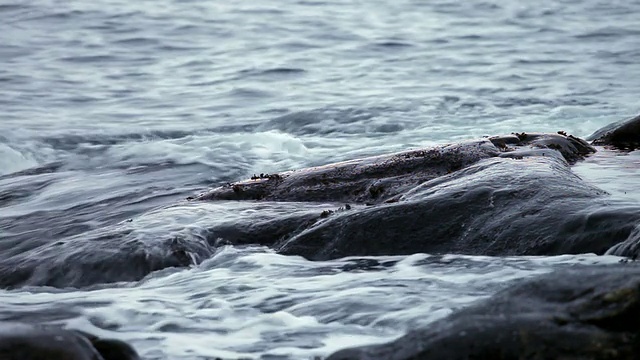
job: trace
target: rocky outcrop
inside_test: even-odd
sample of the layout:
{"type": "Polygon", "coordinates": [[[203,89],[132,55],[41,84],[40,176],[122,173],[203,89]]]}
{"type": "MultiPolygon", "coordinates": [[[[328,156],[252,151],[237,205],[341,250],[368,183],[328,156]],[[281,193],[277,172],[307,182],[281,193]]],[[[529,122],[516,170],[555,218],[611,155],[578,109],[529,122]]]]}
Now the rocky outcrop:
{"type": "MultiPolygon", "coordinates": [[[[417,185],[468,167],[481,160],[506,154],[517,157],[532,151],[548,150],[547,153],[559,152],[568,162],[572,163],[596,150],[583,140],[564,134],[533,134],[519,133],[506,136],[493,137],[483,140],[460,143],[353,160],[305,169],[273,174],[264,174],[256,175],[248,180],[228,184],[214,189],[197,197],[196,200],[255,200],[278,201],[326,201],[376,204],[393,201],[395,197],[403,194],[417,185]]],[[[537,154],[544,156],[544,152],[537,154]]]]}
{"type": "Polygon", "coordinates": [[[632,264],[602,267],[581,267],[559,271],[533,279],[507,289],[482,302],[460,311],[432,324],[426,329],[413,331],[391,343],[341,350],[326,359],[337,360],[480,359],[636,359],[640,345],[640,267],[632,264]]]}
{"type": "Polygon", "coordinates": [[[528,154],[519,153],[519,157],[497,157],[483,160],[462,170],[420,184],[399,197],[397,202],[336,214],[275,246],[281,254],[301,255],[314,260],[322,260],[359,255],[395,255],[419,253],[455,253],[473,255],[547,255],[585,253],[603,254],[612,246],[627,239],[640,220],[640,206],[615,206],[603,198],[604,192],[585,183],[573,173],[561,157],[556,152],[542,156],[533,152],[528,154]]]}
{"type": "Polygon", "coordinates": [[[152,272],[171,267],[186,267],[193,264],[194,259],[206,259],[213,254],[214,248],[208,245],[205,239],[191,238],[187,239],[176,237],[162,239],[145,239],[127,238],[126,234],[113,228],[104,228],[97,231],[71,237],[62,242],[50,243],[37,248],[4,258],[0,254],[0,287],[13,288],[28,285],[38,286],[69,287],[83,287],[96,284],[120,281],[137,281],[152,272]]]}
{"type": "Polygon", "coordinates": [[[620,149],[629,150],[640,148],[640,115],[637,116],[625,121],[611,124],[597,131],[586,139],[593,143],[594,145],[609,146],[620,149]]]}
{"type": "Polygon", "coordinates": [[[499,151],[490,141],[485,140],[403,152],[393,154],[353,160],[321,166],[275,174],[260,174],[248,180],[227,184],[199,196],[197,200],[254,200],[277,201],[311,201],[318,202],[325,201],[366,203],[373,204],[383,202],[407,190],[420,183],[466,167],[482,159],[498,155],[499,151]]]}
{"type": "MultiPolygon", "coordinates": [[[[519,133],[365,158],[275,174],[259,174],[250,179],[219,187],[191,199],[189,206],[197,206],[202,201],[234,201],[233,208],[242,200],[242,207],[256,207],[240,216],[222,215],[210,224],[200,224],[194,233],[172,233],[163,238],[134,231],[136,221],[110,225],[55,241],[44,240],[31,248],[7,241],[4,252],[0,251],[0,288],[12,288],[26,285],[64,287],[83,287],[101,283],[138,280],[152,272],[166,268],[192,266],[210,257],[220,245],[259,245],[273,247],[282,254],[299,255],[318,260],[354,255],[394,255],[426,252],[495,255],[554,254],[592,252],[601,254],[617,243],[627,241],[640,216],[640,207],[610,203],[603,192],[587,184],[570,171],[570,165],[594,152],[595,148],[579,138],[561,132],[554,134],[519,133]]],[[[618,256],[636,252],[634,246],[619,248],[618,256]]]]}
{"type": "Polygon", "coordinates": [[[626,240],[615,245],[608,250],[606,254],[610,255],[621,256],[629,257],[635,260],[640,256],[640,223],[631,233],[626,240]]]}
{"type": "MultiPolygon", "coordinates": [[[[304,223],[292,218],[295,226],[279,227],[296,230],[288,233],[278,231],[275,237],[265,233],[250,234],[251,227],[225,228],[222,235],[234,244],[243,239],[260,238],[260,244],[273,246],[280,254],[301,255],[312,260],[323,260],[348,256],[393,255],[420,253],[456,253],[476,255],[548,255],[589,252],[603,254],[611,247],[627,239],[640,219],[640,206],[613,206],[605,197],[606,193],[587,184],[570,170],[570,165],[596,150],[585,141],[559,131],[555,134],[517,133],[474,141],[362,159],[272,175],[262,174],[251,179],[219,187],[199,196],[197,200],[250,200],[284,202],[293,201],[306,202],[329,201],[362,205],[341,207],[341,211],[326,211],[315,221],[309,219],[304,223]],[[234,236],[235,231],[243,236],[234,236]]],[[[277,225],[281,220],[275,216],[270,222],[277,225]]]]}
{"type": "Polygon", "coordinates": [[[11,322],[0,322],[0,359],[7,360],[38,360],[42,359],[53,360],[140,360],[139,356],[131,346],[119,340],[109,339],[102,339],[92,335],[76,331],[63,329],[56,326],[48,326],[11,322]]]}

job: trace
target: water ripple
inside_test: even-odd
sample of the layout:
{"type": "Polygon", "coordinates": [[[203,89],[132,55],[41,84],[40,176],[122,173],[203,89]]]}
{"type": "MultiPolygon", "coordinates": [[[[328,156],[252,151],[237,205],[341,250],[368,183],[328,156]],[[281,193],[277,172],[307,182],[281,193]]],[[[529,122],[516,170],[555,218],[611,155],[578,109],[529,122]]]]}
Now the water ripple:
{"type": "MultiPolygon", "coordinates": [[[[111,250],[101,242],[107,236],[158,250],[152,245],[202,241],[219,216],[241,216],[248,213],[229,204],[222,207],[180,208],[176,202],[205,188],[263,172],[269,173],[398,150],[515,131],[564,131],[582,137],[606,124],[637,114],[640,89],[638,2],[587,0],[577,3],[555,0],[542,4],[495,0],[464,2],[450,0],[292,1],[230,2],[97,0],[93,1],[5,1],[0,6],[1,21],[0,67],[0,258],[5,259],[29,252],[58,256],[57,243],[70,253],[86,246],[103,255],[111,250]]],[[[35,287],[0,292],[0,316],[4,319],[56,322],[132,342],[149,359],[253,358],[307,358],[350,345],[379,342],[398,336],[409,327],[424,325],[497,290],[506,282],[571,264],[616,261],[612,258],[477,258],[429,256],[362,258],[316,263],[293,257],[280,257],[262,248],[221,250],[207,260],[209,248],[194,255],[178,251],[177,264],[200,264],[189,269],[165,269],[138,283],[126,282],[80,291],[35,287]]],[[[614,194],[622,196],[635,188],[636,153],[621,157],[593,158],[576,169],[592,176],[614,194]]],[[[75,269],[100,264],[89,256],[74,259],[75,269]]],[[[44,282],[46,266],[20,276],[44,282]]],[[[300,204],[287,211],[305,211],[300,204]]]]}

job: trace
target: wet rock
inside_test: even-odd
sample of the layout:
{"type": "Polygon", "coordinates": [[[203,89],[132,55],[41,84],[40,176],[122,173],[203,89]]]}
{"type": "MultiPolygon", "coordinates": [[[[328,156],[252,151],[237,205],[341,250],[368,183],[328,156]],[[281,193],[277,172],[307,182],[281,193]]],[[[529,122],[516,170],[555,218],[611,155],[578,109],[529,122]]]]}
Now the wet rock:
{"type": "Polygon", "coordinates": [[[123,341],[115,339],[108,339],[100,338],[94,335],[84,332],[76,331],[74,330],[75,333],[88,339],[104,360],[140,360],[139,356],[133,347],[123,341]]]}
{"type": "Polygon", "coordinates": [[[612,246],[627,239],[640,221],[640,206],[616,205],[604,197],[605,192],[586,183],[573,173],[564,159],[558,152],[547,149],[533,149],[524,151],[504,153],[504,157],[484,159],[464,169],[423,183],[405,192],[396,202],[335,215],[276,245],[276,249],[282,254],[300,255],[313,260],[324,260],[348,256],[395,255],[419,253],[454,253],[474,255],[546,255],[584,253],[603,254],[612,246]]]}
{"type": "Polygon", "coordinates": [[[640,267],[632,264],[597,267],[582,267],[554,272],[511,287],[488,299],[434,323],[425,329],[414,331],[390,343],[342,350],[328,357],[327,360],[346,360],[465,359],[636,359],[640,345],[640,267]]]}
{"type": "Polygon", "coordinates": [[[640,206],[612,205],[605,197],[605,192],[587,184],[570,170],[570,165],[596,151],[588,142],[560,131],[556,134],[518,133],[475,141],[373,157],[278,174],[255,176],[249,180],[214,189],[200,196],[198,200],[252,200],[317,202],[322,201],[342,201],[368,205],[350,211],[334,212],[331,208],[322,212],[319,219],[304,222],[273,218],[270,225],[285,231],[277,231],[278,237],[251,234],[251,226],[236,231],[233,226],[224,229],[232,244],[243,243],[241,239],[260,239],[260,244],[272,246],[281,254],[300,255],[313,260],[322,260],[351,256],[397,255],[419,253],[455,253],[475,255],[549,255],[575,253],[604,253],[613,246],[626,240],[640,220],[640,206]],[[242,235],[233,240],[234,231],[242,235]]]}
{"type": "Polygon", "coordinates": [[[626,240],[615,245],[608,250],[605,254],[611,255],[628,257],[635,260],[640,256],[640,223],[631,233],[626,240]]]}
{"type": "Polygon", "coordinates": [[[291,211],[290,207],[283,207],[276,203],[271,204],[266,204],[265,209],[260,210],[264,214],[257,215],[249,219],[241,219],[238,221],[227,222],[211,227],[209,231],[211,235],[209,241],[213,246],[226,245],[251,245],[272,246],[278,241],[284,238],[288,238],[293,234],[298,233],[312,225],[322,218],[324,213],[333,212],[333,210],[321,210],[318,205],[307,208],[306,204],[301,203],[297,211],[291,211]]]}
{"type": "Polygon", "coordinates": [[[257,200],[280,201],[317,201],[364,202],[378,203],[398,194],[420,182],[429,180],[467,166],[483,158],[497,156],[499,151],[487,140],[445,146],[429,149],[423,149],[348,161],[305,169],[285,172],[266,178],[255,178],[222,186],[200,196],[197,200],[257,200]]]}
{"type": "MultiPolygon", "coordinates": [[[[167,226],[168,231],[158,231],[154,228],[158,223],[156,214],[146,219],[137,218],[132,222],[124,222],[67,238],[63,241],[51,242],[19,252],[3,251],[0,243],[0,288],[14,288],[24,286],[51,286],[61,288],[77,288],[123,281],[138,281],[154,271],[170,268],[181,268],[196,265],[209,258],[223,245],[271,246],[282,239],[298,233],[321,219],[324,211],[339,213],[346,211],[347,205],[340,203],[320,203],[268,202],[264,201],[227,204],[206,208],[208,219],[188,228],[167,226]]],[[[163,210],[159,210],[161,219],[171,219],[170,215],[162,214],[163,210]]],[[[189,218],[195,220],[198,216],[189,214],[189,218]]]]}
{"type": "Polygon", "coordinates": [[[198,196],[195,200],[257,200],[280,201],[327,201],[377,204],[390,201],[419,184],[471,166],[481,160],[517,151],[546,149],[559,152],[568,162],[572,163],[596,150],[587,143],[575,137],[558,134],[529,134],[521,133],[507,136],[500,136],[478,141],[474,141],[371,157],[264,176],[255,176],[248,180],[228,184],[198,196]]]}
{"type": "Polygon", "coordinates": [[[620,149],[629,150],[640,148],[640,115],[637,116],[625,121],[611,124],[597,131],[586,139],[593,143],[594,145],[609,146],[620,149]]]}
{"type": "Polygon", "coordinates": [[[549,149],[558,151],[569,164],[573,164],[588,155],[596,152],[596,150],[584,140],[567,134],[560,130],[557,134],[535,133],[515,133],[510,135],[490,137],[490,141],[497,147],[511,156],[519,156],[519,153],[549,149]]]}
{"type": "Polygon", "coordinates": [[[106,228],[69,238],[62,242],[52,243],[5,258],[0,257],[0,288],[14,288],[27,285],[38,286],[51,286],[61,288],[73,287],[78,288],[103,283],[109,283],[121,281],[137,281],[154,271],[172,267],[185,267],[194,264],[194,260],[204,260],[212,255],[215,249],[207,243],[207,239],[173,237],[146,239],[127,238],[126,234],[110,228],[106,228]]]}
{"type": "Polygon", "coordinates": [[[56,326],[48,326],[36,325],[14,322],[0,322],[0,359],[7,360],[38,360],[42,359],[55,360],[138,360],[139,356],[131,346],[119,340],[101,339],[92,335],[70,330],[66,330],[56,326]]]}
{"type": "Polygon", "coordinates": [[[190,201],[245,200],[255,211],[236,217],[224,218],[199,233],[173,234],[161,238],[144,232],[130,234],[136,225],[136,220],[64,237],[64,241],[33,241],[28,249],[7,241],[0,253],[0,288],[27,286],[82,287],[121,281],[137,281],[154,271],[172,267],[188,267],[210,257],[220,245],[260,245],[273,247],[285,254],[302,255],[312,259],[324,259],[352,255],[405,254],[419,252],[455,252],[475,254],[534,254],[593,251],[600,253],[616,241],[625,240],[629,230],[627,222],[634,221],[637,209],[628,209],[621,213],[605,213],[591,202],[603,193],[586,185],[569,171],[569,164],[595,151],[587,142],[565,134],[514,133],[509,135],[371,157],[276,174],[257,174],[250,179],[216,188],[190,201]],[[582,235],[575,235],[567,229],[583,226],[582,235]]]}

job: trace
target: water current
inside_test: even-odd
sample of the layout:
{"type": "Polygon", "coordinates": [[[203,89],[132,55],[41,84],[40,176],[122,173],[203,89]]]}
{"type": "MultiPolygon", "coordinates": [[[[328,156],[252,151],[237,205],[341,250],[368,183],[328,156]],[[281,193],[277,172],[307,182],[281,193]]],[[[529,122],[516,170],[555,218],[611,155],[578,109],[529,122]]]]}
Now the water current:
{"type": "MultiPolygon", "coordinates": [[[[205,189],[260,173],[281,171],[393,151],[520,131],[560,131],[583,137],[607,124],[639,113],[640,73],[640,2],[588,0],[547,2],[420,0],[240,1],[2,0],[0,6],[0,258],[27,261],[45,245],[55,242],[95,246],[104,236],[149,244],[175,236],[193,242],[215,223],[256,216],[255,206],[230,202],[185,204],[182,200],[205,189]]],[[[36,274],[21,287],[0,290],[0,319],[55,323],[130,342],[145,359],[309,359],[349,346],[387,341],[490,295],[515,281],[562,267],[620,261],[614,256],[498,257],[420,254],[408,256],[350,258],[320,263],[274,253],[267,248],[223,246],[204,258],[194,257],[192,267],[162,269],[141,280],[77,288],[53,287],[36,274]]],[[[603,151],[574,168],[579,175],[615,196],[640,201],[636,185],[640,177],[638,151],[622,155],[603,151]]],[[[323,206],[292,204],[287,211],[322,211],[323,206]]]]}

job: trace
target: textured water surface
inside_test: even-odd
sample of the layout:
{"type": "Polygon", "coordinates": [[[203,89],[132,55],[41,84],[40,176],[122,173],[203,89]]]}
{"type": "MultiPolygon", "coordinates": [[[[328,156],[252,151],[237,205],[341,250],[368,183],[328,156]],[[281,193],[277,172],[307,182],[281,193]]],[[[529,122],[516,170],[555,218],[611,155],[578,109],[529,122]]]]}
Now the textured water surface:
{"type": "MultiPolygon", "coordinates": [[[[0,250],[3,259],[34,253],[50,243],[75,244],[109,238],[148,244],[174,237],[201,242],[208,228],[222,220],[256,215],[250,207],[230,203],[185,205],[179,201],[204,189],[258,173],[273,172],[409,148],[517,131],[559,131],[584,137],[605,124],[638,114],[640,36],[639,1],[552,1],[528,4],[504,0],[482,1],[357,0],[260,2],[5,0],[0,6],[0,250]]],[[[612,257],[495,258],[427,255],[341,260],[317,263],[276,255],[264,248],[222,248],[193,259],[193,268],[163,270],[142,281],[121,283],[80,290],[34,286],[1,291],[0,314],[5,319],[62,322],[72,327],[128,340],[149,359],[260,358],[307,358],[352,345],[385,341],[448,314],[452,310],[494,293],[511,281],[564,266],[619,261],[612,257]]],[[[638,152],[615,154],[604,151],[576,167],[576,173],[619,198],[639,200],[634,186],[640,178],[638,152]]],[[[322,203],[312,208],[292,204],[290,211],[322,211],[322,203]]]]}
{"type": "Polygon", "coordinates": [[[298,257],[277,255],[261,248],[235,249],[226,246],[208,260],[189,270],[167,270],[159,272],[138,283],[126,283],[82,291],[31,288],[0,293],[0,318],[59,323],[107,337],[123,339],[134,345],[145,359],[160,359],[229,358],[302,359],[325,355],[344,347],[392,340],[410,329],[423,326],[521,279],[569,266],[614,263],[619,261],[618,257],[589,255],[579,256],[492,258],[453,255],[435,256],[420,254],[400,257],[352,258],[328,262],[310,262],[298,257]]]}

